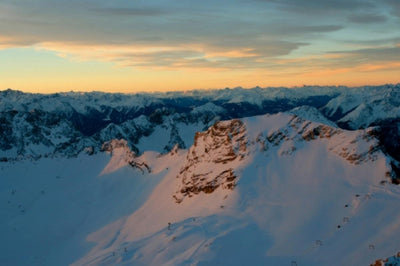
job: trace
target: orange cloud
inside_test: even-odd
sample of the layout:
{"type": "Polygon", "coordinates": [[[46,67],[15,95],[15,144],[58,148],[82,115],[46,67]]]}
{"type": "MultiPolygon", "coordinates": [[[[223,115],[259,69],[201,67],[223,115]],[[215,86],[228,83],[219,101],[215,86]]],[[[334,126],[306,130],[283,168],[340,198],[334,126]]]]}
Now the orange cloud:
{"type": "Polygon", "coordinates": [[[387,70],[396,69],[400,69],[400,62],[396,62],[392,63],[383,62],[379,64],[364,64],[357,67],[355,68],[359,71],[366,72],[373,72],[381,70],[387,70]]]}
{"type": "MultiPolygon", "coordinates": [[[[224,50],[204,44],[185,44],[173,46],[163,45],[94,45],[60,42],[41,42],[33,46],[39,56],[41,51],[52,51],[65,60],[70,67],[57,71],[39,69],[30,72],[21,70],[17,73],[9,73],[0,79],[0,87],[22,89],[33,91],[38,88],[51,92],[63,90],[96,90],[129,92],[136,91],[145,91],[182,90],[198,88],[214,88],[243,86],[247,87],[262,86],[300,86],[304,84],[335,85],[341,84],[350,85],[397,83],[400,75],[400,62],[368,62],[360,60],[351,60],[358,55],[354,53],[324,53],[309,55],[297,55],[281,57],[264,57],[251,48],[231,48],[224,50]],[[95,66],[91,65],[87,70],[85,64],[94,61],[95,66]]],[[[0,36],[0,49],[7,49],[17,45],[24,46],[23,41],[0,36]]]]}
{"type": "Polygon", "coordinates": [[[253,48],[245,48],[245,49],[241,49],[225,51],[221,52],[208,52],[205,57],[206,58],[212,58],[210,59],[217,58],[242,58],[259,56],[259,54],[255,53],[253,48]]]}

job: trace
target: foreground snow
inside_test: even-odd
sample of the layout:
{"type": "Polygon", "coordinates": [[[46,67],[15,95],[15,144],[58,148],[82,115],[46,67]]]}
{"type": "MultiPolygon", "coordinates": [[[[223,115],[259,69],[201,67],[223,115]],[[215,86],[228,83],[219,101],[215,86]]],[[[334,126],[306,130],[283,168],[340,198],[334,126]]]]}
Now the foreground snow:
{"type": "MultiPolygon", "coordinates": [[[[230,132],[228,121],[221,125],[218,132],[213,129],[197,138],[197,146],[186,150],[175,150],[162,156],[154,152],[146,152],[135,161],[147,163],[151,172],[131,167],[132,154],[126,145],[120,145],[109,154],[82,155],[71,159],[46,159],[0,164],[0,216],[4,217],[1,222],[0,233],[2,237],[0,259],[1,265],[80,265],[368,265],[377,259],[390,256],[399,250],[398,241],[400,237],[399,187],[383,183],[388,170],[386,156],[372,148],[377,144],[370,136],[369,129],[360,131],[347,131],[320,124],[315,114],[312,122],[287,114],[242,119],[247,144],[245,150],[238,147],[236,136],[229,136],[219,145],[212,145],[214,141],[223,139],[224,130],[230,132]],[[229,189],[221,183],[210,193],[203,192],[187,194],[179,204],[173,196],[179,194],[189,178],[195,178],[206,166],[208,173],[218,173],[226,168],[231,168],[236,177],[234,190],[229,189]],[[230,149],[241,156],[231,157],[230,149]],[[228,162],[219,156],[229,156],[228,162]],[[208,150],[201,154],[203,148],[208,150]]],[[[295,114],[301,115],[302,109],[295,114]]]]}

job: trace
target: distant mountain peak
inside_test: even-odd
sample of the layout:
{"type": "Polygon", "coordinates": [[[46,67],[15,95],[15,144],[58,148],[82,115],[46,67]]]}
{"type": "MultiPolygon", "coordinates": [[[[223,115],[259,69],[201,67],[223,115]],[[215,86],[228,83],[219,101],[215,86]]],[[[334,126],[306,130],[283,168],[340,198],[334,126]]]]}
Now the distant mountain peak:
{"type": "MultiPolygon", "coordinates": [[[[145,93],[130,94],[95,92],[82,93],[78,92],[43,94],[26,93],[9,89],[0,92],[0,160],[7,161],[57,156],[70,157],[77,156],[88,147],[93,147],[92,153],[98,152],[104,142],[114,139],[125,139],[130,149],[139,155],[148,149],[167,154],[177,143],[181,149],[192,146],[194,132],[205,130],[217,121],[235,119],[282,112],[288,112],[309,121],[326,125],[336,129],[355,130],[376,127],[381,150],[391,157],[395,165],[400,165],[395,162],[400,160],[399,142],[400,136],[400,84],[393,85],[388,84],[380,86],[367,86],[355,88],[328,86],[307,86],[299,88],[260,88],[246,89],[240,88],[216,90],[197,90],[185,92],[145,93]]],[[[318,138],[323,137],[327,128],[316,128],[316,134],[321,134],[318,138]]],[[[282,153],[292,153],[291,148],[297,148],[286,143],[287,149],[282,148],[282,153]]],[[[316,136],[310,133],[306,138],[316,136]]],[[[347,152],[338,152],[344,156],[347,152]]]]}
{"type": "Polygon", "coordinates": [[[111,173],[127,165],[129,165],[139,170],[143,173],[151,171],[147,163],[143,161],[139,158],[136,155],[129,147],[126,140],[122,139],[118,140],[119,139],[113,139],[113,140],[106,142],[102,145],[102,151],[109,152],[111,155],[111,160],[103,170],[100,175],[102,175],[111,173]]]}

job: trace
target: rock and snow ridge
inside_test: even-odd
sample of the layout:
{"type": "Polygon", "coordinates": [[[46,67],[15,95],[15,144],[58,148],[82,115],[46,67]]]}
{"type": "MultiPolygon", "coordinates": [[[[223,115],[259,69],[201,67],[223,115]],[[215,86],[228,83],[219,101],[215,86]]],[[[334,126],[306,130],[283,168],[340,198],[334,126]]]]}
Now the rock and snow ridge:
{"type": "Polygon", "coordinates": [[[240,120],[233,120],[217,122],[206,131],[195,133],[194,143],[187,153],[185,161],[177,177],[181,182],[179,189],[173,196],[178,204],[186,197],[190,197],[201,192],[206,193],[211,193],[219,187],[223,189],[234,189],[238,178],[233,169],[238,167],[250,153],[249,146],[255,145],[266,154],[271,147],[277,147],[280,156],[289,156],[302,146],[304,142],[308,142],[319,139],[329,139],[328,150],[343,158],[352,164],[356,165],[370,161],[374,161],[378,158],[379,146],[378,140],[374,136],[374,129],[369,129],[362,131],[345,132],[338,128],[306,120],[296,115],[277,114],[286,124],[280,128],[275,128],[267,132],[262,131],[254,138],[249,141],[246,131],[246,125],[240,120]]]}
{"type": "Polygon", "coordinates": [[[155,168],[153,174],[165,173],[164,177],[139,209],[129,216],[120,219],[89,235],[88,239],[96,244],[91,251],[73,265],[133,264],[138,265],[158,264],[173,265],[190,265],[219,264],[240,265],[244,263],[284,265],[293,262],[297,265],[343,264],[360,265],[374,261],[378,255],[395,248],[397,234],[389,240],[385,237],[387,230],[400,225],[384,219],[390,217],[397,221],[400,217],[388,209],[394,207],[400,197],[400,190],[395,186],[386,186],[386,173],[390,169],[384,154],[375,148],[378,143],[371,130],[348,131],[303,119],[293,114],[279,114],[218,122],[207,130],[196,134],[194,144],[187,150],[173,149],[171,153],[158,156],[145,153],[139,158],[155,168]],[[383,222],[381,229],[376,231],[376,223],[383,220],[388,222],[383,222]],[[369,249],[374,245],[374,253],[369,249]]]}
{"type": "MultiPolygon", "coordinates": [[[[62,151],[75,148],[65,142],[59,146],[60,154],[56,157],[0,162],[0,204],[1,216],[5,218],[0,234],[9,241],[1,243],[0,264],[25,265],[132,265],[198,265],[222,263],[232,265],[250,264],[297,265],[328,265],[333,264],[364,265],[396,253],[398,249],[400,217],[395,211],[400,198],[399,187],[387,184],[393,174],[393,159],[383,153],[379,134],[380,126],[351,131],[340,128],[323,116],[318,108],[306,106],[294,109],[290,112],[215,122],[220,109],[208,104],[212,110],[207,114],[196,108],[196,116],[185,116],[175,113],[157,112],[150,117],[143,116],[119,125],[108,124],[106,134],[110,139],[105,142],[93,137],[83,138],[74,132],[67,119],[52,120],[35,110],[31,116],[16,115],[28,133],[31,125],[42,125],[38,130],[45,132],[47,126],[64,122],[90,155],[79,153],[77,158],[64,158],[62,151]],[[123,139],[128,134],[144,134],[136,143],[123,139]],[[111,153],[96,153],[96,149],[111,153]]],[[[225,96],[233,105],[241,101],[225,96]]],[[[227,90],[226,95],[234,95],[236,90],[227,90]]]]}
{"type": "Polygon", "coordinates": [[[374,262],[371,266],[396,266],[400,265],[400,252],[397,253],[397,254],[391,257],[389,257],[385,259],[379,259],[374,262]]]}
{"type": "MultiPolygon", "coordinates": [[[[75,156],[88,147],[92,147],[94,153],[100,151],[103,143],[115,139],[126,139],[131,149],[140,154],[150,148],[160,152],[168,152],[177,142],[182,149],[191,146],[193,132],[204,130],[218,121],[286,111],[296,108],[293,112],[313,113],[313,107],[321,114],[318,120],[325,123],[336,124],[345,129],[358,129],[370,126],[387,127],[395,124],[400,128],[399,112],[400,94],[400,84],[369,87],[352,88],[342,87],[306,87],[293,89],[283,88],[261,88],[245,89],[239,88],[231,89],[165,93],[113,94],[96,92],[88,93],[59,93],[47,95],[26,93],[10,90],[0,91],[0,160],[62,156],[75,156]],[[149,138],[161,131],[165,131],[159,145],[148,147],[149,138]],[[181,128],[191,128],[196,124],[196,130],[183,135],[181,128]]],[[[400,153],[390,149],[390,143],[386,143],[387,135],[391,134],[390,138],[400,138],[399,130],[386,130],[383,134],[382,141],[393,158],[400,157],[400,153]]]]}

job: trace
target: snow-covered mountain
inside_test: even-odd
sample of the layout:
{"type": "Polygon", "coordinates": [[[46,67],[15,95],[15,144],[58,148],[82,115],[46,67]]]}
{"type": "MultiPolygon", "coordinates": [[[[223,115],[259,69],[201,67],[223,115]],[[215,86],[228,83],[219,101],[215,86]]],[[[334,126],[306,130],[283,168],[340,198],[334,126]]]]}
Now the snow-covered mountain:
{"type": "Polygon", "coordinates": [[[27,157],[56,156],[75,156],[88,147],[92,147],[95,152],[99,151],[103,143],[115,139],[126,139],[130,147],[138,153],[151,149],[161,152],[168,152],[177,142],[180,148],[189,147],[192,143],[194,132],[206,129],[217,121],[286,111],[296,108],[309,113],[313,107],[323,114],[319,117],[329,124],[334,123],[345,129],[358,129],[373,126],[385,126],[385,136],[381,141],[388,149],[388,153],[396,153],[391,149],[392,143],[386,144],[387,134],[398,140],[399,130],[392,125],[399,125],[400,84],[374,87],[349,88],[345,87],[306,87],[290,89],[284,88],[263,88],[244,89],[240,88],[230,89],[181,92],[128,94],[112,94],[96,92],[84,93],[29,94],[8,89],[0,92],[0,159],[4,160],[27,157]],[[155,146],[148,142],[148,137],[154,134],[160,134],[163,140],[155,146]],[[182,136],[183,128],[196,128],[193,132],[182,136]]]}
{"type": "Polygon", "coordinates": [[[399,251],[400,217],[397,211],[400,198],[400,187],[393,184],[399,181],[399,120],[396,114],[399,84],[378,87],[356,88],[335,87],[331,88],[308,87],[296,89],[228,89],[217,91],[132,95],[94,93],[82,94],[74,93],[47,95],[26,94],[9,90],[0,92],[1,107],[0,126],[0,236],[0,265],[368,265],[380,258],[388,258],[399,251]],[[364,122],[364,106],[383,111],[364,122]],[[394,112],[384,111],[391,106],[394,112]]]}

